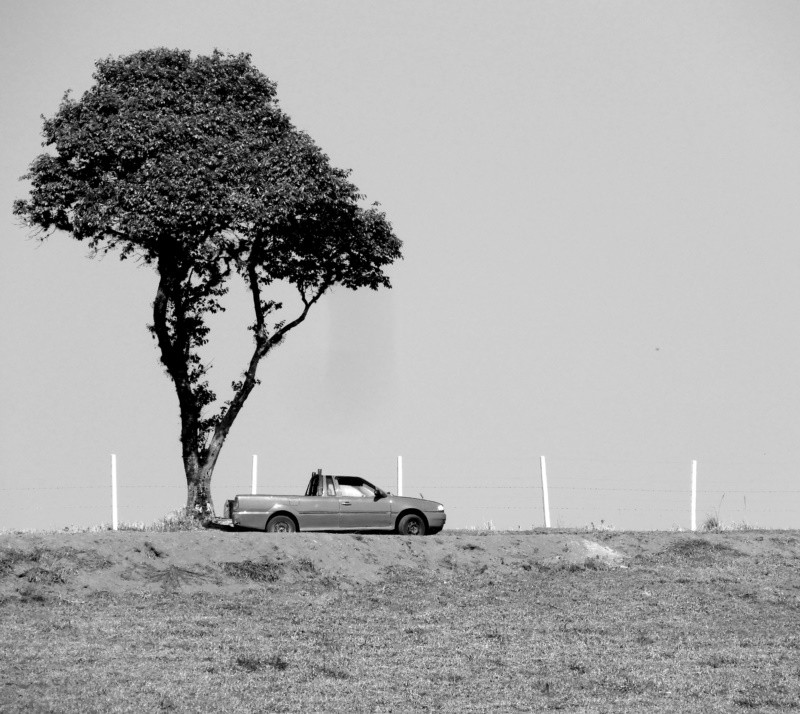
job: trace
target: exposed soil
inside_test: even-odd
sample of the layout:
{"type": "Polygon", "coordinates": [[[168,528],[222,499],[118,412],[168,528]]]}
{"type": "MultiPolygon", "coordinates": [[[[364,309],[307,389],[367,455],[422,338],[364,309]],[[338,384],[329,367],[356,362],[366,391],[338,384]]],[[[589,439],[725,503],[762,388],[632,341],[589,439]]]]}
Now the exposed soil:
{"type": "Polygon", "coordinates": [[[454,571],[501,577],[520,570],[623,568],[664,559],[690,559],[696,562],[712,555],[800,559],[800,531],[736,531],[698,534],[674,532],[600,532],[550,531],[485,533],[449,532],[423,538],[386,535],[311,533],[275,534],[222,529],[181,532],[115,532],[9,533],[0,535],[0,597],[8,598],[35,589],[57,592],[63,596],[106,592],[120,593],[165,591],[233,593],[278,579],[290,582],[311,577],[333,579],[342,588],[381,581],[389,572],[401,570],[445,580],[454,571]]]}

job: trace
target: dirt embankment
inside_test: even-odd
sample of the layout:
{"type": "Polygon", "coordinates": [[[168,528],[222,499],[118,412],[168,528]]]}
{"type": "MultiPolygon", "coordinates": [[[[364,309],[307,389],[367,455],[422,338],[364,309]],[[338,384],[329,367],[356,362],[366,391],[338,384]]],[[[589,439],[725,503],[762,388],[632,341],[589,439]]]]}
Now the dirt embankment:
{"type": "Polygon", "coordinates": [[[800,561],[800,531],[753,531],[704,534],[652,532],[638,533],[552,531],[525,533],[446,533],[426,538],[379,535],[313,533],[277,534],[210,529],[206,531],[174,532],[25,533],[0,535],[0,597],[12,597],[32,590],[55,591],[65,596],[102,592],[123,593],[172,590],[232,593],[266,582],[290,582],[311,577],[334,579],[343,588],[379,581],[394,569],[444,579],[455,570],[504,576],[523,570],[615,568],[677,555],[697,555],[708,549],[723,550],[733,555],[776,556],[800,561]]]}

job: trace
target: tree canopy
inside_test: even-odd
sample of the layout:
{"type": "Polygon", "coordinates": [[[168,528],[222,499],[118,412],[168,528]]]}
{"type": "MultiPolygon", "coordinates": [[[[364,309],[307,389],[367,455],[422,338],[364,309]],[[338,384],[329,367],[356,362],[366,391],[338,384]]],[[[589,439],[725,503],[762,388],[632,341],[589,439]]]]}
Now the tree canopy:
{"type": "Polygon", "coordinates": [[[167,371],[175,385],[181,413],[183,456],[190,489],[188,504],[209,510],[210,494],[192,496],[193,479],[207,491],[213,467],[227,432],[256,382],[257,363],[295,327],[328,289],[338,284],[349,289],[391,287],[383,268],[401,257],[401,243],[378,205],[363,207],[363,197],[349,179],[349,172],[331,166],[328,158],[304,132],[297,130],[278,105],[275,85],[252,65],[249,54],[193,56],[186,50],[154,49],[97,61],[93,85],[78,101],[66,93],[55,116],[43,120],[44,146],[50,149],[36,158],[24,178],[32,184],[28,198],[15,201],[13,212],[45,237],[58,230],[88,244],[96,255],[115,251],[123,259],[134,257],[155,268],[159,276],[151,327],[167,371]],[[233,383],[231,398],[211,412],[215,399],[200,352],[208,337],[207,315],[222,309],[221,300],[233,275],[241,276],[252,294],[254,349],[241,380],[233,383]],[[269,287],[278,280],[295,286],[303,306],[294,319],[274,320],[282,304],[269,296],[269,287]]]}

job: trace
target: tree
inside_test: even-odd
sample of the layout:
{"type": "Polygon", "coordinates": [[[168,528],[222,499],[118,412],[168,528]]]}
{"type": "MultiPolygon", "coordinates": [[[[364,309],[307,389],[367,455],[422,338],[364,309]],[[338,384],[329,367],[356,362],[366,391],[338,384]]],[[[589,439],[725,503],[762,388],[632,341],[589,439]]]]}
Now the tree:
{"type": "Polygon", "coordinates": [[[257,366],[305,317],[326,291],[338,284],[349,289],[391,287],[383,269],[401,257],[401,244],[377,204],[366,207],[348,172],[336,168],[306,134],[296,129],[277,104],[275,85],[254,67],[248,54],[191,57],[188,51],[157,49],[97,61],[93,86],[77,101],[67,91],[55,116],[43,121],[44,146],[52,149],[36,158],[23,178],[31,183],[29,198],[15,201],[14,212],[43,239],[60,230],[89,245],[93,256],[115,251],[122,260],[133,257],[155,269],[158,276],[151,329],[160,351],[160,358],[177,392],[181,423],[180,437],[187,487],[187,507],[207,519],[213,512],[210,485],[215,464],[233,423],[257,382],[257,366]],[[252,295],[254,348],[240,380],[233,383],[230,399],[220,404],[209,384],[201,350],[208,337],[207,317],[220,310],[232,278],[240,275],[252,295]],[[270,288],[281,282],[293,285],[303,306],[289,318],[281,319],[282,304],[270,296],[270,288]]]}

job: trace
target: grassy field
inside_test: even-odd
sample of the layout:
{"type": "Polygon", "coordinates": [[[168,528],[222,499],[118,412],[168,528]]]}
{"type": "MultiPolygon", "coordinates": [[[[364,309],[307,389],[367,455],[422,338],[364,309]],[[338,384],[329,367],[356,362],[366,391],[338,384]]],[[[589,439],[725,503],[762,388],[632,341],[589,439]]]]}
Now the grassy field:
{"type": "Polygon", "coordinates": [[[534,711],[639,712],[788,711],[800,708],[800,539],[797,532],[733,534],[725,539],[671,533],[643,548],[628,547],[637,537],[603,534],[598,543],[625,551],[624,567],[601,559],[526,558],[510,564],[488,546],[498,539],[550,538],[540,534],[445,535],[427,547],[397,536],[330,535],[320,545],[349,551],[357,544],[364,560],[380,545],[379,577],[355,580],[327,572],[311,557],[240,559],[217,563],[218,570],[159,564],[159,548],[149,540],[151,571],[139,566],[129,590],[67,586],[79,571],[103,573],[114,558],[106,551],[70,550],[68,536],[61,546],[0,542],[0,577],[7,581],[0,604],[2,690],[0,712],[411,712],[497,712],[534,711]],[[215,592],[221,574],[238,588],[215,592]],[[419,554],[434,546],[439,550],[422,562],[419,554]],[[148,578],[159,587],[146,590],[139,586],[148,578]]]}

